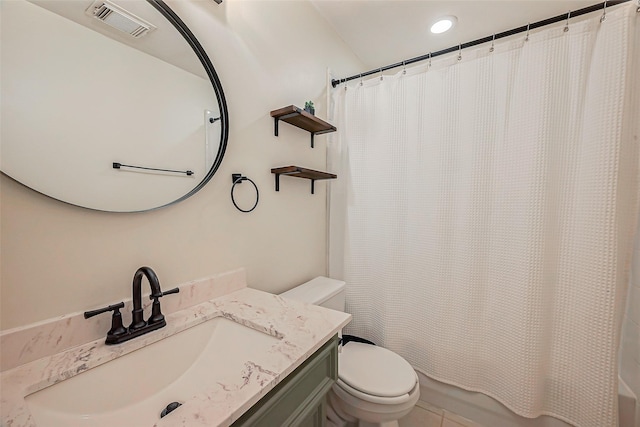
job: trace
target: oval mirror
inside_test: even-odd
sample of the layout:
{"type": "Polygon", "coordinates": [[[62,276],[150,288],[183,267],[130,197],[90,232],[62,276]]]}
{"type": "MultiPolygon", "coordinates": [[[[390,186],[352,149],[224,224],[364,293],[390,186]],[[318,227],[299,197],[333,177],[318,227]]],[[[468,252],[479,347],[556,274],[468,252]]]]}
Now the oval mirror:
{"type": "Polygon", "coordinates": [[[222,87],[212,64],[196,38],[175,13],[162,0],[10,0],[0,4],[2,49],[0,168],[4,174],[32,189],[61,201],[86,208],[115,212],[135,212],[153,209],[181,201],[195,193],[209,181],[219,167],[225,152],[228,135],[228,114],[222,87]]]}

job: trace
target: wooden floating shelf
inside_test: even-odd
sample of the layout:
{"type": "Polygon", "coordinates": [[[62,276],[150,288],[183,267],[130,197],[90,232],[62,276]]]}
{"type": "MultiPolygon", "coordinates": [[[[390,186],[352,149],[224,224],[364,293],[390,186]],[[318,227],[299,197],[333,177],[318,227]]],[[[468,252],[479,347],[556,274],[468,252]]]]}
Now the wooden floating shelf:
{"type": "Polygon", "coordinates": [[[297,166],[286,166],[288,167],[272,168],[271,173],[275,174],[275,190],[279,192],[279,181],[280,175],[285,175],[293,177],[302,178],[311,180],[311,194],[314,194],[314,184],[316,180],[336,179],[337,175],[325,172],[304,168],[297,166]]]}
{"type": "Polygon", "coordinates": [[[271,111],[271,115],[274,119],[274,135],[278,137],[278,125],[280,120],[307,131],[311,133],[311,147],[314,148],[314,135],[328,133],[336,131],[336,127],[299,108],[293,105],[292,105],[271,111]]]}

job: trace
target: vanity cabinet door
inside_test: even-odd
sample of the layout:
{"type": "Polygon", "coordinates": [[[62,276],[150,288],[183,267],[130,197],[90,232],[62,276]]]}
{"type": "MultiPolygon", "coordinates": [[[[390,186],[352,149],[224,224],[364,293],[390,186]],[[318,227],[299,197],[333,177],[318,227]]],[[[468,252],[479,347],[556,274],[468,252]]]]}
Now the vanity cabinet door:
{"type": "Polygon", "coordinates": [[[337,378],[337,346],[338,340],[336,336],[325,344],[300,366],[236,421],[231,427],[271,427],[275,426],[290,427],[319,427],[325,425],[326,403],[326,395],[337,378]]]}
{"type": "Polygon", "coordinates": [[[299,421],[297,420],[292,424],[298,427],[324,427],[326,423],[326,397],[322,398],[318,405],[310,405],[305,412],[299,421]]]}

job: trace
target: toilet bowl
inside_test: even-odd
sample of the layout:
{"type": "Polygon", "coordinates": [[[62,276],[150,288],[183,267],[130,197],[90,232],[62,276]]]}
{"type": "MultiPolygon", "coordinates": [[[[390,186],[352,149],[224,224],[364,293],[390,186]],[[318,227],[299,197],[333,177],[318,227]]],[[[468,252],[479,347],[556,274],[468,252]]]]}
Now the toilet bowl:
{"type": "MultiPolygon", "coordinates": [[[[329,402],[334,412],[344,421],[356,424],[360,427],[371,426],[398,427],[397,420],[405,416],[413,409],[420,395],[417,376],[411,365],[398,355],[384,348],[356,342],[349,342],[343,347],[339,357],[338,369],[339,369],[338,379],[329,394],[329,402]]],[[[340,425],[339,421],[333,424],[340,425]]]]}
{"type": "MultiPolygon", "coordinates": [[[[350,341],[341,347],[338,357],[338,379],[328,394],[328,426],[333,427],[355,426],[362,427],[398,427],[398,419],[406,415],[413,409],[420,395],[417,375],[409,363],[399,355],[385,348],[360,342],[350,341]]],[[[280,295],[284,297],[342,311],[345,307],[345,282],[324,277],[318,277],[280,295]]]]}

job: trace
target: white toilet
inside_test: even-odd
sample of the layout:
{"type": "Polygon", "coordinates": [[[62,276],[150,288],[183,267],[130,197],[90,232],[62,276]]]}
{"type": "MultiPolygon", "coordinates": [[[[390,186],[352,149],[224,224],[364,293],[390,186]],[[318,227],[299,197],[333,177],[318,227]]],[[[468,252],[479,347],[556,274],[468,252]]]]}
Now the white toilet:
{"type": "MultiPolygon", "coordinates": [[[[410,412],[419,398],[419,387],[417,375],[409,363],[400,356],[390,350],[377,346],[351,341],[342,347],[338,361],[338,379],[329,394],[328,424],[333,426],[384,427],[398,427],[398,420],[410,412]]],[[[341,311],[345,311],[345,282],[324,277],[317,277],[280,295],[283,297],[341,311]]]]}

